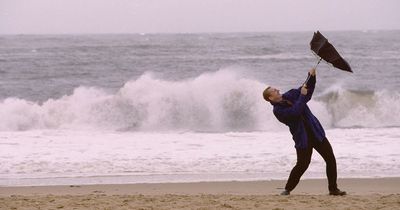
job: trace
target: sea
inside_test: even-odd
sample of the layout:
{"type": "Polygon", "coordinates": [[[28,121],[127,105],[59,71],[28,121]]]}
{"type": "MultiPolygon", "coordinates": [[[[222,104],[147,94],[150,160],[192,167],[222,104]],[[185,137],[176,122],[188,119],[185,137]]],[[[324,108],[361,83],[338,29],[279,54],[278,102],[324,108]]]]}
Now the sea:
{"type": "MultiPolygon", "coordinates": [[[[163,34],[0,35],[0,186],[65,185],[187,182],[220,181],[286,180],[296,161],[296,152],[288,127],[280,123],[272,113],[272,106],[262,99],[262,92],[268,85],[280,89],[281,93],[300,86],[305,80],[308,72],[318,61],[311,51],[309,43],[314,31],[302,32],[163,34]]],[[[400,177],[400,31],[321,31],[351,65],[353,73],[342,71],[323,61],[317,66],[317,84],[312,100],[307,104],[324,127],[336,157],[339,178],[400,177]]],[[[312,161],[303,178],[325,178],[325,163],[319,154],[314,150],[312,161]]]]}

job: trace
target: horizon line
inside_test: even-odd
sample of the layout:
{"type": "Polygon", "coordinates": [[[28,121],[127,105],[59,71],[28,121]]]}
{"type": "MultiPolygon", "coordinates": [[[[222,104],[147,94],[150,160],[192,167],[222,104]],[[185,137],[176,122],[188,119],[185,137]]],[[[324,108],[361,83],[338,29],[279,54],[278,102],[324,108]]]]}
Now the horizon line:
{"type": "Polygon", "coordinates": [[[392,31],[400,31],[400,29],[352,29],[350,30],[346,29],[342,29],[336,30],[334,29],[322,30],[285,30],[263,31],[242,31],[220,32],[216,31],[212,32],[213,31],[207,32],[78,32],[56,33],[0,33],[0,35],[163,35],[161,34],[170,35],[174,35],[207,34],[239,34],[272,33],[301,33],[318,31],[333,32],[369,32],[392,31]]]}

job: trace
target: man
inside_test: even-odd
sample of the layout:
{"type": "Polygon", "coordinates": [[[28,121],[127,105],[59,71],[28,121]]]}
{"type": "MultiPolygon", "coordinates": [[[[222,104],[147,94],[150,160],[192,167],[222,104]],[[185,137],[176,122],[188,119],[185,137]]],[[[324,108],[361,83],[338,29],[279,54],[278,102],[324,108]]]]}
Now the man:
{"type": "Polygon", "coordinates": [[[297,162],[290,174],[284,191],[280,195],[289,195],[292,190],[296,187],[301,177],[308,167],[311,159],[313,148],[322,156],[326,163],[326,171],[329,185],[328,186],[330,195],[345,195],[346,192],[339,190],[337,186],[337,177],[336,160],[331,146],[327,138],[326,138],[324,130],[317,118],[313,115],[306,103],[310,100],[314,91],[316,80],[316,69],[310,69],[307,82],[308,83],[297,89],[292,89],[282,95],[280,94],[279,90],[272,87],[269,87],[264,90],[263,95],[264,99],[273,105],[273,112],[278,120],[288,126],[292,135],[295,145],[297,156],[297,162]]]}

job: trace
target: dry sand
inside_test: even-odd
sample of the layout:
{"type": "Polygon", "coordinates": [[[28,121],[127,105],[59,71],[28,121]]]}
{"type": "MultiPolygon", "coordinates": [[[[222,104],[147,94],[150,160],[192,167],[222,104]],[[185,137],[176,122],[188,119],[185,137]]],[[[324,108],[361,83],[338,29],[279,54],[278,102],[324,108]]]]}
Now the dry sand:
{"type": "Polygon", "coordinates": [[[340,188],[347,191],[349,195],[340,197],[327,195],[327,181],[323,179],[307,180],[302,180],[299,185],[290,196],[278,196],[284,185],[284,181],[225,182],[176,183],[164,184],[142,184],[108,185],[57,186],[23,187],[0,187],[0,209],[400,209],[400,178],[378,178],[376,179],[342,179],[338,181],[340,188]]]}

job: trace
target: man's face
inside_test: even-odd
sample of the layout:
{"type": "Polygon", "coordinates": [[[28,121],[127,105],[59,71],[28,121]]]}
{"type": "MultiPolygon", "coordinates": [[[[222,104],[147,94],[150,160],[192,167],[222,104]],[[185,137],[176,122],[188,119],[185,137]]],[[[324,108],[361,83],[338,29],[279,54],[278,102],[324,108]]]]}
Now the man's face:
{"type": "Polygon", "coordinates": [[[273,87],[270,87],[268,90],[269,99],[273,102],[280,102],[278,101],[282,100],[282,95],[280,94],[280,90],[277,89],[273,87]]]}

